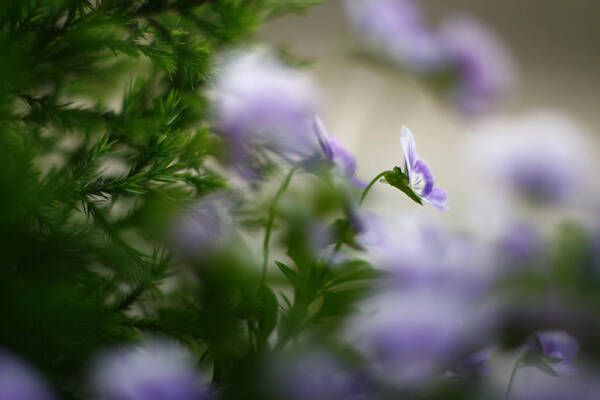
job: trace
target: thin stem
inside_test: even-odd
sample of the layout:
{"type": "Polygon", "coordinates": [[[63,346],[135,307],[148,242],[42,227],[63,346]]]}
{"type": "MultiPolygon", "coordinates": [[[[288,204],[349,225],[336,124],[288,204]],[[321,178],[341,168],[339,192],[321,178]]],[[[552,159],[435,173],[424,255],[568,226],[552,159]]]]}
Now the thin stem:
{"type": "Polygon", "coordinates": [[[523,354],[521,354],[518,358],[513,367],[511,373],[506,392],[505,396],[505,400],[509,399],[513,384],[517,371],[523,359],[523,354]]]}
{"type": "Polygon", "coordinates": [[[360,198],[359,204],[363,204],[362,203],[367,194],[371,188],[377,181],[379,179],[389,172],[390,171],[385,171],[383,172],[382,172],[373,178],[368,185],[364,190],[360,198]]]}
{"type": "Polygon", "coordinates": [[[289,184],[294,173],[298,168],[298,165],[291,168],[272,201],[269,210],[269,214],[266,227],[264,240],[263,247],[263,262],[261,280],[261,286],[265,283],[267,270],[269,253],[269,248],[271,233],[274,221],[275,213],[278,202],[281,196],[285,191],[289,185],[289,184]]]}

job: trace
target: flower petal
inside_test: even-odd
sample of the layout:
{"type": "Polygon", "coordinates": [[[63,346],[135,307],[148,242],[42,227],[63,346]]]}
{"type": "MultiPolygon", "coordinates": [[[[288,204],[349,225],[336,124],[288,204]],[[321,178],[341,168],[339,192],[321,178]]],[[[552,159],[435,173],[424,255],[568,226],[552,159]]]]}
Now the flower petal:
{"type": "Polygon", "coordinates": [[[322,121],[319,116],[314,116],[313,121],[313,128],[318,141],[325,155],[328,160],[333,161],[333,151],[329,140],[329,136],[327,131],[322,121]]]}
{"type": "Polygon", "coordinates": [[[356,160],[353,154],[340,143],[336,138],[330,137],[329,141],[332,152],[332,160],[340,170],[345,176],[350,177],[354,176],[357,167],[356,160]]]}
{"type": "Polygon", "coordinates": [[[418,159],[415,164],[414,168],[414,172],[421,175],[424,183],[423,189],[421,190],[420,195],[423,197],[427,197],[432,191],[434,187],[434,180],[432,172],[430,168],[426,162],[422,159],[418,159]]]}
{"type": "Polygon", "coordinates": [[[350,177],[350,181],[356,186],[361,189],[365,189],[367,185],[367,183],[363,180],[355,176],[351,176],[353,177],[350,177]]]}
{"type": "Polygon", "coordinates": [[[446,210],[450,207],[447,206],[447,193],[442,189],[438,188],[434,188],[428,196],[424,197],[425,200],[431,204],[436,208],[442,210],[446,210]]]}
{"type": "Polygon", "coordinates": [[[411,180],[412,170],[414,167],[417,160],[416,144],[412,132],[406,127],[402,125],[401,132],[401,137],[400,139],[402,147],[404,158],[406,171],[405,171],[411,180]]]}

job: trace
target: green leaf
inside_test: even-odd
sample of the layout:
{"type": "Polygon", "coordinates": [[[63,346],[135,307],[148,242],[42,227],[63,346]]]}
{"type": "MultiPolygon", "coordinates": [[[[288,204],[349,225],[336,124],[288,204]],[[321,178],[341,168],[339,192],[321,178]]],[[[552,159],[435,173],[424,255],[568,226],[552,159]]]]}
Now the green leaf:
{"type": "Polygon", "coordinates": [[[384,180],[392,186],[400,190],[407,195],[407,196],[420,205],[424,205],[423,204],[421,197],[416,194],[409,185],[409,179],[407,175],[398,167],[394,167],[393,171],[391,171],[384,175],[384,180]]]}
{"type": "Polygon", "coordinates": [[[259,289],[258,296],[261,306],[258,318],[258,324],[261,337],[266,340],[275,327],[277,322],[279,304],[276,296],[270,287],[263,285],[259,289]]]}
{"type": "Polygon", "coordinates": [[[287,278],[292,285],[296,288],[300,287],[302,280],[300,275],[295,271],[291,268],[284,264],[278,261],[274,261],[277,266],[287,278]]]}
{"type": "Polygon", "coordinates": [[[313,320],[336,317],[342,317],[348,313],[353,307],[357,300],[361,298],[365,292],[363,289],[347,289],[349,290],[333,291],[328,292],[323,295],[323,301],[318,313],[313,318],[313,320]]]}
{"type": "Polygon", "coordinates": [[[292,308],[292,303],[288,296],[284,294],[284,293],[280,291],[279,293],[282,298],[286,304],[288,310],[292,308]]]}
{"type": "Polygon", "coordinates": [[[327,288],[332,288],[336,286],[348,283],[360,281],[365,281],[379,278],[381,275],[381,271],[374,269],[371,265],[364,261],[360,260],[351,260],[345,265],[341,265],[342,271],[335,276],[327,283],[327,288]]]}
{"type": "Polygon", "coordinates": [[[525,353],[521,358],[521,362],[523,365],[535,367],[542,372],[550,376],[559,377],[559,375],[552,367],[544,354],[537,351],[530,350],[525,353]]]}

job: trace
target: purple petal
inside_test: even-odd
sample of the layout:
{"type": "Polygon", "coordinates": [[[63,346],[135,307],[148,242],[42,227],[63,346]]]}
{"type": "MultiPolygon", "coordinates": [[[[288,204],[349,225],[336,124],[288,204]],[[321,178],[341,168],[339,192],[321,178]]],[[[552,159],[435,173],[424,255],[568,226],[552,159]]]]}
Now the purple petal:
{"type": "Polygon", "coordinates": [[[412,169],[414,168],[417,158],[416,146],[413,134],[406,126],[402,126],[400,139],[402,147],[405,162],[406,172],[410,178],[412,174],[412,169]]]}
{"type": "Polygon", "coordinates": [[[345,176],[350,177],[354,176],[356,169],[356,161],[354,155],[348,150],[338,141],[332,137],[330,139],[330,144],[332,151],[333,155],[332,160],[345,176]]]}
{"type": "Polygon", "coordinates": [[[308,76],[285,65],[270,53],[259,49],[234,51],[223,55],[219,71],[211,85],[212,112],[215,126],[230,146],[233,164],[248,164],[248,153],[253,153],[257,148],[266,149],[282,156],[307,156],[314,152],[314,144],[312,128],[309,124],[316,107],[316,91],[308,76]]]}
{"type": "Polygon", "coordinates": [[[365,189],[368,183],[363,180],[354,176],[350,178],[350,181],[356,186],[361,189],[365,189]]]}
{"type": "Polygon", "coordinates": [[[460,77],[459,87],[454,95],[458,104],[465,112],[474,113],[486,111],[493,102],[507,93],[514,87],[516,80],[516,67],[511,53],[502,40],[483,24],[471,17],[464,15],[457,15],[443,19],[439,33],[441,42],[447,53],[450,62],[454,64],[460,77]]]}
{"type": "Polygon", "coordinates": [[[414,172],[421,175],[424,182],[423,188],[421,192],[421,196],[426,197],[431,193],[434,187],[434,180],[432,172],[430,168],[426,162],[422,159],[418,159],[415,164],[414,168],[414,172]]]}
{"type": "Polygon", "coordinates": [[[575,357],[578,351],[578,343],[574,338],[565,332],[559,331],[548,331],[539,333],[538,336],[543,353],[549,356],[561,359],[566,362],[571,362],[575,357]]]}
{"type": "Polygon", "coordinates": [[[99,398],[106,399],[149,400],[205,400],[211,398],[210,388],[200,378],[194,367],[194,362],[187,352],[176,343],[161,340],[153,339],[139,345],[120,348],[99,355],[94,364],[91,373],[91,382],[93,390],[97,393],[99,398]]]}
{"type": "Polygon", "coordinates": [[[13,355],[0,348],[0,400],[50,400],[55,399],[54,395],[42,377],[28,365],[13,355]]]}
{"type": "Polygon", "coordinates": [[[417,1],[411,0],[346,0],[346,8],[350,23],[367,45],[394,61],[399,63],[412,70],[425,73],[439,66],[443,55],[437,36],[427,25],[420,6],[417,1]]]}
{"type": "Polygon", "coordinates": [[[313,119],[313,125],[315,134],[322,149],[325,155],[328,160],[333,161],[333,151],[329,140],[329,136],[327,131],[321,119],[317,115],[313,119]]]}
{"type": "Polygon", "coordinates": [[[361,188],[366,187],[366,184],[361,180],[354,177],[356,171],[357,165],[354,155],[335,138],[330,136],[329,135],[321,119],[317,115],[313,119],[313,124],[314,130],[320,145],[327,159],[335,164],[341,173],[347,177],[356,185],[361,188]]]}
{"type": "Polygon", "coordinates": [[[438,188],[434,188],[428,196],[423,198],[436,208],[442,210],[448,210],[447,201],[447,193],[442,189],[438,188]]]}

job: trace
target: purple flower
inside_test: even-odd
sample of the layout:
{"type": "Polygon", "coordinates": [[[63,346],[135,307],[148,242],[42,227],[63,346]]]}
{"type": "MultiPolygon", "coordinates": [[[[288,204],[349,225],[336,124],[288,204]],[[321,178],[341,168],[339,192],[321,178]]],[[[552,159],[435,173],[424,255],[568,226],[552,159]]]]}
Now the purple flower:
{"type": "Polygon", "coordinates": [[[357,166],[355,156],[337,140],[329,135],[321,119],[317,116],[315,116],[313,122],[314,130],[322,150],[327,160],[333,163],[341,174],[347,177],[358,187],[362,188],[366,187],[366,183],[355,176],[357,166]]]}
{"type": "Polygon", "coordinates": [[[349,20],[353,27],[368,43],[391,59],[404,65],[409,69],[424,72],[434,69],[442,62],[442,51],[435,34],[429,29],[424,21],[421,10],[417,3],[412,0],[348,0],[345,2],[349,20]]]}
{"type": "Polygon", "coordinates": [[[486,347],[472,354],[458,364],[457,371],[459,374],[466,375],[480,375],[488,373],[490,368],[487,364],[492,353],[492,347],[486,347]]]}
{"type": "Polygon", "coordinates": [[[363,219],[363,226],[357,240],[368,252],[373,264],[383,268],[390,273],[390,285],[401,290],[411,289],[428,290],[460,297],[467,301],[477,301],[486,295],[495,278],[495,266],[491,258],[492,254],[486,246],[472,238],[454,233],[445,229],[437,222],[425,219],[405,217],[383,223],[372,216],[363,219]]]}
{"type": "Polygon", "coordinates": [[[545,331],[536,334],[541,350],[544,354],[561,361],[552,364],[553,369],[563,373],[570,373],[574,372],[573,361],[578,352],[579,347],[577,341],[567,333],[562,331],[545,331]]]}
{"type": "Polygon", "coordinates": [[[348,331],[349,338],[365,356],[374,372],[382,379],[392,384],[403,386],[421,386],[433,378],[442,374],[448,361],[456,356],[473,335],[484,334],[484,323],[474,323],[475,312],[471,306],[455,296],[444,295],[434,291],[416,289],[418,290],[397,290],[388,292],[366,301],[360,314],[351,321],[348,331]]]}
{"type": "Polygon", "coordinates": [[[457,103],[465,112],[474,113],[486,111],[493,102],[505,94],[514,86],[516,79],[516,68],[510,52],[501,40],[492,32],[477,20],[465,15],[459,15],[444,19],[439,30],[439,39],[444,50],[447,61],[458,75],[459,81],[452,95],[457,103]]]}
{"type": "Polygon", "coordinates": [[[530,224],[523,222],[518,222],[510,225],[499,241],[499,249],[503,260],[509,265],[522,265],[530,263],[535,260],[536,257],[540,255],[543,244],[541,234],[530,224]]]}
{"type": "Polygon", "coordinates": [[[315,91],[308,77],[302,73],[284,65],[273,56],[264,50],[237,51],[228,55],[222,65],[213,88],[213,106],[217,127],[221,130],[228,142],[232,161],[243,169],[250,160],[252,151],[258,149],[268,149],[283,156],[298,155],[305,155],[312,147],[310,120],[316,108],[315,91]]]}
{"type": "Polygon", "coordinates": [[[470,151],[474,164],[472,168],[493,179],[492,183],[501,188],[506,188],[524,199],[541,204],[556,204],[569,201],[577,195],[578,191],[584,187],[588,176],[585,172],[593,170],[588,152],[589,144],[585,143],[583,131],[567,117],[556,113],[544,112],[535,112],[516,119],[494,119],[482,124],[477,130],[477,135],[473,137],[470,151]]]}
{"type": "Polygon", "coordinates": [[[198,259],[206,256],[230,238],[233,228],[233,223],[230,211],[232,204],[232,198],[222,193],[216,193],[203,198],[185,208],[183,212],[176,218],[171,228],[169,241],[171,245],[178,253],[187,258],[198,259]]]}
{"type": "Polygon", "coordinates": [[[7,352],[0,349],[0,400],[51,400],[56,398],[43,379],[33,370],[23,362],[7,352]]]}
{"type": "Polygon", "coordinates": [[[206,385],[202,383],[197,372],[195,371],[193,362],[185,351],[175,343],[160,340],[151,340],[135,346],[126,347],[114,350],[103,355],[97,359],[92,371],[92,387],[94,391],[100,398],[108,400],[201,400],[211,398],[210,391],[206,385]]]}
{"type": "Polygon", "coordinates": [[[295,354],[280,355],[278,359],[271,360],[266,369],[267,381],[262,383],[266,391],[275,394],[277,398],[295,400],[318,400],[363,398],[359,395],[366,390],[366,386],[356,373],[351,372],[337,359],[325,352],[314,349],[305,350],[301,353],[295,354]]]}
{"type": "Polygon", "coordinates": [[[407,127],[403,126],[401,132],[401,142],[404,158],[404,171],[409,178],[409,185],[415,192],[419,196],[424,200],[440,210],[444,210],[448,209],[447,202],[447,193],[442,189],[434,187],[434,180],[432,171],[426,162],[418,155],[413,134],[407,127]]]}

